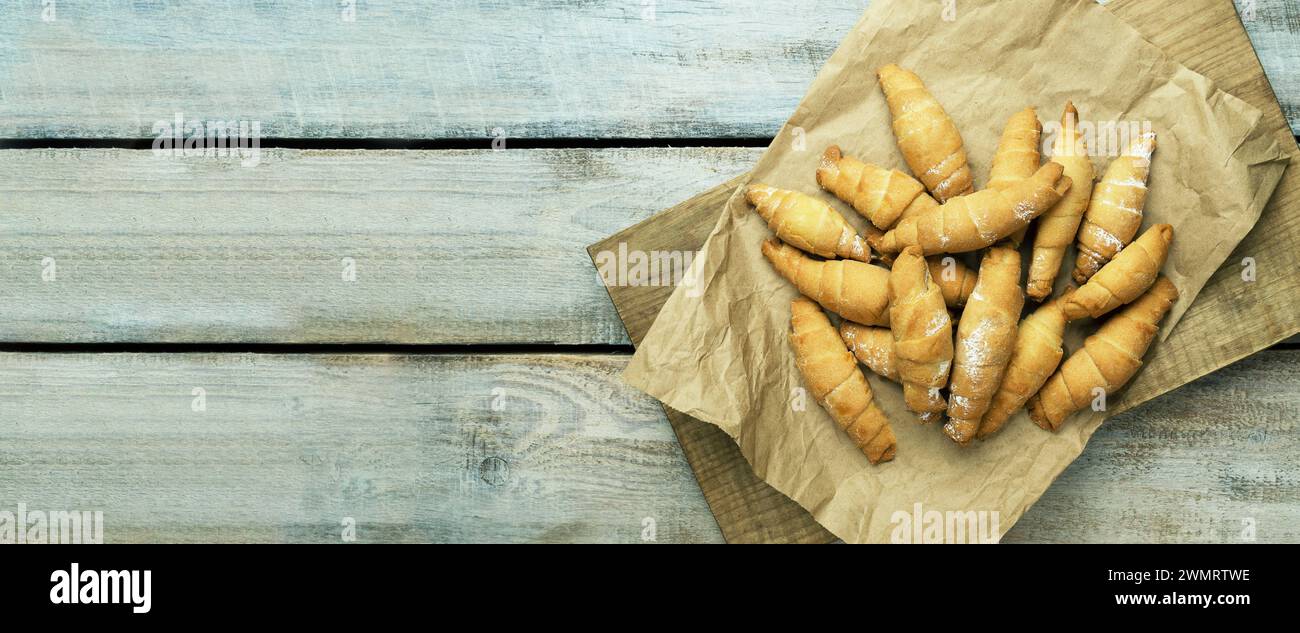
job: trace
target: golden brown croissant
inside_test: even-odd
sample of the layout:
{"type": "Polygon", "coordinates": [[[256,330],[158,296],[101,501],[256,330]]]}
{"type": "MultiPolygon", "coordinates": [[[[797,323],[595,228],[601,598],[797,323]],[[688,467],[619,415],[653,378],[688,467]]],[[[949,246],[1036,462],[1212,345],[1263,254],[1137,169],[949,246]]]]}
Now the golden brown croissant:
{"type": "Polygon", "coordinates": [[[900,221],[882,237],[880,246],[883,252],[893,253],[909,246],[918,246],[927,254],[966,252],[986,247],[1026,226],[1036,217],[1058,202],[1070,186],[1070,179],[1062,175],[1062,165],[1050,162],[1041,167],[1032,177],[1018,181],[1004,189],[987,189],[952,199],[932,210],[900,221]]]}
{"type": "Polygon", "coordinates": [[[1156,145],[1155,133],[1147,132],[1135,139],[1129,148],[1108,166],[1101,181],[1095,187],[1077,238],[1078,254],[1073,276],[1076,283],[1083,284],[1132,240],[1141,224],[1152,155],[1156,145]]]}
{"type": "Polygon", "coordinates": [[[871,325],[888,325],[889,288],[889,271],[882,267],[851,260],[815,260],[803,254],[800,250],[774,239],[762,242],[761,251],[780,275],[794,284],[798,291],[830,310],[849,320],[871,325]]]}
{"type": "Polygon", "coordinates": [[[925,189],[922,184],[906,174],[896,170],[887,169],[843,155],[839,147],[832,144],[825,152],[816,174],[817,181],[822,187],[850,205],[877,228],[886,229],[893,225],[906,210],[915,205],[919,208],[925,208],[927,199],[932,205],[934,200],[924,193],[925,189]],[[923,195],[925,199],[918,201],[918,197],[923,195]]]}
{"type": "Polygon", "coordinates": [[[1063,354],[1063,338],[1067,322],[1061,303],[1067,293],[1042,305],[1021,321],[1009,362],[1001,383],[987,412],[981,422],[976,437],[982,440],[999,430],[1012,415],[1021,408],[1030,397],[1038,391],[1059,365],[1063,354]]]}
{"type": "MultiPolygon", "coordinates": [[[[936,255],[926,258],[933,281],[940,287],[946,304],[951,308],[959,308],[964,306],[975,285],[976,273],[954,257],[943,255],[936,255]]],[[[868,226],[866,238],[873,249],[877,248],[878,240],[884,233],[868,226]]],[[[892,266],[893,255],[880,255],[876,258],[886,266],[892,266]]]]}
{"type": "Polygon", "coordinates": [[[1040,302],[1052,293],[1054,283],[1060,271],[1066,248],[1073,242],[1083,215],[1088,206],[1093,190],[1094,171],[1092,161],[1078,135],[1078,113],[1071,101],[1067,103],[1061,121],[1061,130],[1054,140],[1052,161],[1063,165],[1065,175],[1074,183],[1058,203],[1039,217],[1033,247],[1027,285],[1027,295],[1040,302]]]}
{"type": "Polygon", "coordinates": [[[796,364],[814,398],[846,432],[873,464],[893,459],[896,449],[896,440],[888,419],[876,403],[870,386],[832,324],[817,304],[801,296],[792,302],[792,311],[790,340],[795,354],[796,364]]]}
{"type": "Polygon", "coordinates": [[[891,272],[889,282],[891,300],[890,315],[896,363],[903,386],[906,405],[926,423],[940,419],[947,405],[940,391],[947,384],[953,356],[952,322],[939,287],[931,278],[928,267],[918,248],[910,247],[898,255],[891,272]]]}
{"type": "Polygon", "coordinates": [[[1085,284],[1078,289],[1061,305],[1068,320],[1075,320],[1086,316],[1097,318],[1121,305],[1131,302],[1148,289],[1154,282],[1166,260],[1173,237],[1173,227],[1168,224],[1158,224],[1151,227],[1140,237],[1121,251],[1085,284]]]}
{"type": "Polygon", "coordinates": [[[849,321],[843,321],[840,326],[840,336],[854,356],[874,373],[894,382],[900,381],[893,348],[894,342],[892,333],[888,328],[867,326],[849,321]]]}
{"type": "MultiPolygon", "coordinates": [[[[887,253],[883,251],[883,239],[886,231],[869,224],[864,230],[863,236],[873,251],[878,254],[877,259],[886,265],[892,265],[894,253],[887,253]]],[[[911,204],[904,209],[899,217],[900,222],[910,217],[917,216],[941,206],[931,196],[923,192],[915,198],[911,204]]]]}
{"type": "MultiPolygon", "coordinates": [[[[1028,107],[1012,116],[1006,124],[991,164],[988,188],[1004,190],[1016,182],[1030,177],[1039,169],[1041,160],[1040,143],[1042,127],[1033,107],[1028,107]]],[[[1018,247],[1023,240],[1028,225],[1013,233],[1009,238],[1014,246],[1018,247]]]]}
{"type": "Polygon", "coordinates": [[[978,273],[978,281],[958,324],[954,358],[950,382],[947,412],[948,420],[943,429],[950,439],[964,446],[973,439],[999,385],[1011,355],[1024,299],[1020,284],[1021,259],[1018,251],[1009,247],[991,247],[983,257],[978,273]]]}
{"type": "Polygon", "coordinates": [[[1159,329],[1158,324],[1178,297],[1178,291],[1168,279],[1161,276],[1143,296],[1106,321],[1094,334],[1086,339],[1082,348],[1071,355],[1028,402],[1030,418],[1042,428],[1055,431],[1072,413],[1088,406],[1102,391],[1108,396],[1123,387],[1135,374],[1141,365],[1143,357],[1159,329]]]}
{"type": "Polygon", "coordinates": [[[862,237],[857,234],[847,220],[829,205],[818,199],[799,192],[779,189],[761,184],[751,184],[746,191],[746,197],[769,226],[784,242],[810,253],[827,258],[840,257],[865,262],[870,262],[870,248],[862,237]]]}
{"type": "Polygon", "coordinates": [[[927,258],[927,262],[932,279],[940,288],[947,306],[951,308],[958,308],[964,306],[975,287],[977,279],[976,273],[952,256],[932,256],[927,258]]]}
{"type": "Polygon", "coordinates": [[[956,126],[940,104],[926,88],[918,76],[892,63],[878,69],[878,77],[893,117],[893,129],[899,148],[911,170],[940,203],[973,191],[973,182],[962,140],[956,126]]]}

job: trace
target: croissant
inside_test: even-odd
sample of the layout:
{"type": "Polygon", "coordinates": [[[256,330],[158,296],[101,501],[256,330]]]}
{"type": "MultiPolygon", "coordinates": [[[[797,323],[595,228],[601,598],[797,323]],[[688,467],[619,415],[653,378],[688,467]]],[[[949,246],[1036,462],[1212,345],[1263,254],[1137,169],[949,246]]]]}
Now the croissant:
{"type": "Polygon", "coordinates": [[[880,249],[886,253],[895,253],[909,246],[919,246],[925,254],[966,252],[986,247],[1026,226],[1036,217],[1058,202],[1071,185],[1070,179],[1062,175],[1063,168],[1059,163],[1049,162],[1038,169],[1033,176],[1010,185],[1005,189],[987,189],[953,199],[927,212],[902,220],[881,239],[880,249]]]}
{"type": "Polygon", "coordinates": [[[1138,137],[1128,148],[1107,167],[1102,179],[1095,187],[1077,238],[1078,253],[1073,278],[1079,285],[1084,283],[1133,239],[1141,223],[1152,154],[1156,144],[1155,133],[1148,132],[1138,137]]]}
{"type": "MultiPolygon", "coordinates": [[[[1018,181],[1031,177],[1039,169],[1041,156],[1039,148],[1042,128],[1033,107],[1028,107],[1012,116],[1006,124],[991,164],[988,188],[995,189],[1005,189],[1018,181]]],[[[1028,227],[1027,225],[1009,236],[1013,246],[1018,247],[1023,239],[1028,227]]]]}
{"type": "Polygon", "coordinates": [[[854,356],[874,373],[894,382],[900,382],[894,351],[894,342],[892,333],[888,328],[867,326],[849,321],[842,321],[839,331],[842,339],[854,356]]]}
{"type": "MultiPolygon", "coordinates": [[[[891,265],[893,260],[893,254],[883,252],[883,237],[887,232],[869,224],[864,229],[863,236],[872,250],[879,254],[878,259],[886,265],[891,265]]],[[[922,192],[901,213],[898,219],[899,222],[913,216],[917,216],[941,206],[929,194],[922,192]]]]}
{"type": "MultiPolygon", "coordinates": [[[[947,306],[951,308],[960,308],[965,304],[974,287],[976,280],[976,273],[960,261],[950,256],[938,255],[926,258],[932,279],[940,288],[947,306]]],[[[866,238],[873,249],[877,249],[878,240],[884,234],[873,227],[867,227],[866,238]]],[[[892,266],[893,256],[883,254],[878,256],[879,261],[886,266],[892,266]]]]}
{"type": "Polygon", "coordinates": [[[778,273],[795,285],[798,291],[830,310],[849,320],[871,325],[888,325],[889,293],[888,289],[889,271],[882,267],[851,260],[835,260],[821,261],[810,258],[797,249],[774,239],[769,239],[761,244],[761,251],[778,273]]]}
{"type": "Polygon", "coordinates": [[[918,75],[890,63],[878,69],[878,77],[893,117],[893,129],[899,148],[911,170],[940,203],[973,191],[973,180],[961,137],[955,125],[944,109],[925,87],[918,75]]]}
{"type": "Polygon", "coordinates": [[[1178,297],[1178,291],[1168,279],[1161,276],[1145,294],[1108,320],[1091,336],[1086,339],[1082,348],[1069,357],[1028,402],[1029,413],[1032,420],[1042,428],[1055,431],[1070,414],[1086,407],[1097,397],[1097,389],[1111,395],[1124,386],[1135,374],[1142,364],[1141,360],[1158,331],[1158,324],[1178,297]]]}
{"type": "Polygon", "coordinates": [[[977,279],[976,273],[955,258],[948,256],[933,256],[926,259],[932,279],[939,286],[947,306],[951,308],[958,308],[964,306],[975,287],[977,279]]]}
{"type": "Polygon", "coordinates": [[[910,247],[900,253],[893,265],[889,280],[891,303],[890,311],[895,359],[903,386],[906,405],[925,423],[939,419],[948,405],[939,391],[947,384],[953,356],[952,324],[939,287],[931,278],[928,266],[918,247],[910,247]]]}
{"type": "Polygon", "coordinates": [[[1067,321],[1060,304],[1067,294],[1042,305],[1020,322],[1009,362],[1001,383],[987,411],[979,425],[976,437],[982,440],[999,430],[1012,415],[1021,408],[1032,395],[1037,392],[1059,365],[1063,354],[1063,339],[1067,321]]]}
{"type": "Polygon", "coordinates": [[[911,207],[928,208],[926,201],[931,205],[937,204],[926,194],[924,185],[900,171],[887,169],[843,155],[839,147],[832,144],[825,152],[816,174],[818,184],[852,207],[877,228],[885,229],[891,226],[911,207]],[[924,196],[924,200],[918,200],[919,196],[924,196]]]}
{"type": "Polygon", "coordinates": [[[1078,288],[1062,306],[1068,320],[1074,320],[1086,316],[1097,318],[1119,306],[1130,302],[1137,298],[1153,284],[1167,258],[1173,237],[1173,227],[1168,224],[1158,224],[1151,227],[1136,240],[1122,250],[1084,285],[1078,288]]]}
{"type": "Polygon", "coordinates": [[[893,459],[896,451],[896,439],[887,417],[876,403],[870,386],[832,324],[817,304],[801,296],[792,302],[792,311],[790,340],[793,347],[797,366],[814,397],[862,451],[873,464],[893,459]]]}
{"type": "Polygon", "coordinates": [[[1061,130],[1054,140],[1052,160],[1063,165],[1065,174],[1074,184],[1061,200],[1038,219],[1037,230],[1034,238],[1027,285],[1027,295],[1040,302],[1052,293],[1054,283],[1060,271],[1066,248],[1074,240],[1079,224],[1092,196],[1094,172],[1092,161],[1079,138],[1077,127],[1078,113],[1072,102],[1067,102],[1061,121],[1061,130]]]}
{"type": "Polygon", "coordinates": [[[862,237],[858,235],[844,217],[827,204],[811,196],[799,192],[779,189],[761,184],[753,184],[746,189],[746,197],[770,228],[785,242],[803,250],[827,258],[840,257],[865,262],[870,261],[870,248],[862,237]]]}
{"type": "Polygon", "coordinates": [[[950,439],[965,446],[973,439],[999,385],[1011,355],[1024,298],[1020,285],[1021,262],[1019,252],[1008,246],[991,248],[983,255],[975,288],[961,316],[958,326],[947,411],[948,420],[943,429],[950,439]]]}

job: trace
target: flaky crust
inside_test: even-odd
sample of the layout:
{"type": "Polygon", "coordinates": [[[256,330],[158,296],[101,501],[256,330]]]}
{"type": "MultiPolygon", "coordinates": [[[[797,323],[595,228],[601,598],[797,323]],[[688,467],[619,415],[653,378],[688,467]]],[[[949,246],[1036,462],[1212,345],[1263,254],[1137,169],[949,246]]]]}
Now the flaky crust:
{"type": "Polygon", "coordinates": [[[1008,365],[999,388],[979,426],[976,437],[982,440],[998,431],[1015,412],[1022,408],[1027,400],[1038,391],[1059,365],[1063,355],[1063,339],[1067,321],[1061,307],[1061,298],[1057,298],[1042,305],[1021,321],[1008,365]]]}
{"type": "Polygon", "coordinates": [[[1141,224],[1146,196],[1152,154],[1156,146],[1156,137],[1152,131],[1137,137],[1123,154],[1112,161],[1094,190],[1077,237],[1078,256],[1072,276],[1076,283],[1083,284],[1132,240],[1141,224]]]}
{"type": "Polygon", "coordinates": [[[953,356],[952,323],[939,287],[930,277],[928,266],[918,248],[909,248],[900,253],[893,265],[889,281],[891,301],[891,321],[895,356],[907,406],[925,422],[938,421],[948,405],[939,391],[947,384],[953,356]]]}
{"type": "Polygon", "coordinates": [[[816,260],[804,255],[802,251],[774,239],[770,239],[762,243],[761,251],[777,272],[794,284],[798,291],[828,309],[847,319],[870,325],[888,326],[889,322],[889,293],[888,289],[889,271],[882,267],[851,260],[816,260]]]}
{"type": "Polygon", "coordinates": [[[753,184],[746,189],[746,197],[770,228],[782,241],[806,252],[828,258],[840,257],[865,262],[870,262],[870,248],[862,237],[858,235],[844,217],[825,202],[800,192],[779,189],[761,184],[753,184]]]}
{"type": "Polygon", "coordinates": [[[1141,365],[1142,359],[1159,329],[1159,322],[1178,298],[1178,292],[1172,282],[1161,276],[1145,294],[1105,322],[1094,334],[1086,339],[1082,348],[1071,355],[1028,402],[1029,413],[1032,420],[1042,428],[1055,431],[1072,413],[1088,406],[1096,396],[1093,390],[1100,389],[1107,395],[1115,393],[1133,377],[1141,365]]]}
{"type": "Polygon", "coordinates": [[[1158,224],[1151,227],[1136,240],[1126,247],[1065,301],[1062,306],[1068,320],[1075,320],[1086,316],[1097,318],[1141,296],[1155,281],[1167,258],[1173,237],[1173,227],[1168,224],[1158,224]]]}
{"type": "Polygon", "coordinates": [[[839,329],[841,337],[851,353],[874,373],[893,382],[900,382],[896,359],[894,353],[894,342],[892,333],[888,328],[870,326],[843,320],[839,329]]]}
{"type": "Polygon", "coordinates": [[[818,184],[852,207],[877,228],[886,229],[893,225],[918,196],[924,194],[925,188],[921,183],[901,171],[883,168],[843,154],[838,146],[832,145],[824,153],[816,175],[818,184]]]}
{"type": "Polygon", "coordinates": [[[990,246],[1026,226],[1035,218],[1058,202],[1071,185],[1070,179],[1063,176],[1063,168],[1060,164],[1049,162],[1038,169],[1032,177],[1018,181],[1004,189],[987,189],[950,200],[934,209],[902,220],[881,238],[880,249],[886,253],[893,253],[910,246],[919,246],[925,255],[966,252],[990,246]]]}
{"type": "Polygon", "coordinates": [[[911,170],[939,202],[972,192],[973,180],[961,136],[955,124],[917,75],[894,64],[889,64],[878,69],[878,77],[893,117],[893,129],[899,148],[911,170]]]}
{"type": "Polygon", "coordinates": [[[977,281],[977,274],[957,259],[949,256],[931,256],[926,259],[932,280],[939,286],[946,304],[951,308],[958,308],[964,306],[974,289],[977,281]]]}
{"type": "Polygon", "coordinates": [[[1072,185],[1060,201],[1038,218],[1027,282],[1027,293],[1031,298],[1040,301],[1051,295],[1055,281],[1060,272],[1066,249],[1074,240],[1084,213],[1088,207],[1093,191],[1094,167],[1085,147],[1079,138],[1077,126],[1078,113],[1073,104],[1067,101],[1061,122],[1061,129],[1054,141],[1051,160],[1063,166],[1065,176],[1071,179],[1072,185]]]}
{"type": "Polygon", "coordinates": [[[948,421],[944,427],[945,434],[956,443],[966,445],[973,439],[999,385],[1013,349],[1024,299],[1020,284],[1020,254],[1013,248],[1008,246],[989,248],[982,260],[975,289],[962,313],[957,332],[947,411],[948,421]]]}
{"type": "MultiPolygon", "coordinates": [[[[1042,126],[1033,107],[1028,107],[1014,115],[1007,121],[991,164],[987,188],[1004,189],[1021,180],[1031,177],[1040,167],[1041,155],[1040,149],[1042,126]]],[[[1008,238],[1014,246],[1019,247],[1029,226],[1025,226],[1013,233],[1008,238]]]]}
{"type": "Polygon", "coordinates": [[[792,301],[790,338],[797,366],[813,396],[862,451],[873,464],[893,459],[896,451],[896,438],[885,414],[876,403],[870,386],[851,353],[847,350],[837,331],[818,305],[804,296],[792,301]]]}

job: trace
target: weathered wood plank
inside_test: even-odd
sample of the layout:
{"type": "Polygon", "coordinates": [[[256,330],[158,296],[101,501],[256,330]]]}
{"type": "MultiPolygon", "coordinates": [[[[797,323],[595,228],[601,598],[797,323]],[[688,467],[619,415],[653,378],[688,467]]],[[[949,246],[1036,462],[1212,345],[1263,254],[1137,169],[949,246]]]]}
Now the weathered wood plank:
{"type": "Polygon", "coordinates": [[[626,358],[610,356],[390,356],[148,355],[126,354],[66,355],[0,354],[0,509],[103,510],[105,541],[340,542],[345,516],[355,520],[357,541],[641,542],[646,517],[653,520],[658,542],[718,541],[722,538],[658,405],[618,381],[626,358]],[[193,411],[194,389],[205,389],[205,411],[193,411]]]}
{"type": "Polygon", "coordinates": [[[1259,542],[1300,542],[1300,470],[1294,457],[1300,453],[1300,350],[1264,351],[1108,420],[1095,434],[1084,452],[1009,532],[1002,542],[1250,542],[1251,535],[1259,542]]]}
{"type": "Polygon", "coordinates": [[[265,150],[257,167],[239,168],[236,159],[160,158],[145,150],[7,150],[0,156],[0,292],[5,304],[0,341],[519,343],[624,344],[628,341],[584,248],[589,243],[648,216],[653,211],[747,170],[761,150],[745,148],[458,151],[441,152],[265,150]],[[355,281],[345,280],[346,257],[355,265],[355,281]]]}
{"type": "MultiPolygon", "coordinates": [[[[0,25],[0,138],[90,137],[153,138],[153,124],[180,112],[193,119],[259,121],[264,136],[291,138],[372,137],[376,138],[607,137],[762,137],[775,135],[825,60],[867,6],[865,0],[828,0],[795,6],[787,2],[681,2],[621,0],[503,3],[463,0],[430,4],[413,0],[269,2],[234,0],[215,7],[204,3],[59,0],[50,22],[42,3],[30,1],[4,7],[0,25]],[[355,7],[354,20],[346,21],[347,7],[355,7]]],[[[1300,82],[1291,71],[1300,60],[1300,5],[1294,0],[1238,0],[1254,45],[1294,127],[1300,131],[1300,82]]]]}
{"type": "Polygon", "coordinates": [[[181,112],[192,118],[260,121],[266,137],[491,138],[499,127],[508,137],[739,137],[772,135],[792,110],[819,67],[864,9],[861,0],[827,2],[794,10],[786,3],[596,1],[592,2],[517,2],[382,0],[349,3],[327,0],[287,3],[234,0],[215,8],[201,3],[79,2],[60,0],[55,22],[42,22],[40,2],[9,9],[0,24],[0,137],[153,137],[152,124],[181,112]],[[355,21],[344,20],[344,5],[355,5],[355,21]]]}
{"type": "Polygon", "coordinates": [[[1234,0],[1239,15],[1285,115],[1295,133],[1300,135],[1300,76],[1294,70],[1300,66],[1300,3],[1295,0],[1234,0]]]}
{"type": "MultiPolygon", "coordinates": [[[[656,402],[620,383],[625,356],[549,355],[460,356],[155,354],[0,354],[0,509],[103,510],[106,541],[339,542],[345,516],[355,519],[358,541],[640,541],[645,517],[653,518],[658,542],[717,541],[722,538],[656,402]],[[195,388],[205,389],[205,410],[193,411],[195,388]]],[[[1005,537],[1016,542],[1131,541],[1188,542],[1239,541],[1244,517],[1254,519],[1258,542],[1300,540],[1300,467],[1293,458],[1300,446],[1300,350],[1260,354],[1115,418],[1100,429],[1085,453],[1005,537]]]]}

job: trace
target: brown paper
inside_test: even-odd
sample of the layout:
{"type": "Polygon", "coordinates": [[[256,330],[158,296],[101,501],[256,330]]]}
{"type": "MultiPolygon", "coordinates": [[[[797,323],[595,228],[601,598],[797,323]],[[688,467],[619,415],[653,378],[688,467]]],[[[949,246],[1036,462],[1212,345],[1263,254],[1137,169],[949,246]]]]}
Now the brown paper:
{"type": "MultiPolygon", "coordinates": [[[[984,182],[1003,122],[1026,105],[1036,106],[1043,122],[1058,121],[1065,101],[1074,100],[1084,121],[1150,121],[1158,137],[1143,228],[1162,221],[1175,226],[1173,249],[1164,271],[1183,295],[1163,324],[1162,341],[1210,277],[1257,220],[1285,168],[1285,155],[1260,124],[1261,113],[1168,57],[1119,20],[1088,0],[999,2],[963,0],[949,17],[931,0],[876,0],[824,67],[801,104],[753,171],[754,180],[815,195],[833,204],[860,229],[863,219],[817,187],[814,174],[824,147],[836,143],[853,156],[907,171],[896,147],[889,112],[875,78],[876,68],[891,61],[918,72],[962,131],[978,189],[984,182]]],[[[873,467],[816,402],[794,411],[794,389],[803,387],[787,338],[790,304],[797,292],[762,259],[758,244],[771,233],[738,193],[732,197],[695,264],[696,286],[673,293],[625,372],[625,380],[673,408],[718,426],[735,439],[757,475],[808,509],[831,532],[849,542],[914,541],[935,519],[952,522],[954,512],[986,512],[990,536],[1000,537],[1080,453],[1105,416],[1090,410],[1077,414],[1053,435],[1033,425],[1022,410],[993,438],[962,448],[945,438],[936,425],[920,426],[903,405],[900,387],[867,373],[899,439],[896,460],[873,467]]],[[[1067,355],[1096,325],[1085,320],[1067,333],[1067,355]]],[[[1070,251],[1058,285],[1063,285],[1075,259],[1070,251]]],[[[963,538],[948,527],[927,537],[963,538]]],[[[1096,156],[1098,178],[1111,158],[1096,156]]]]}

